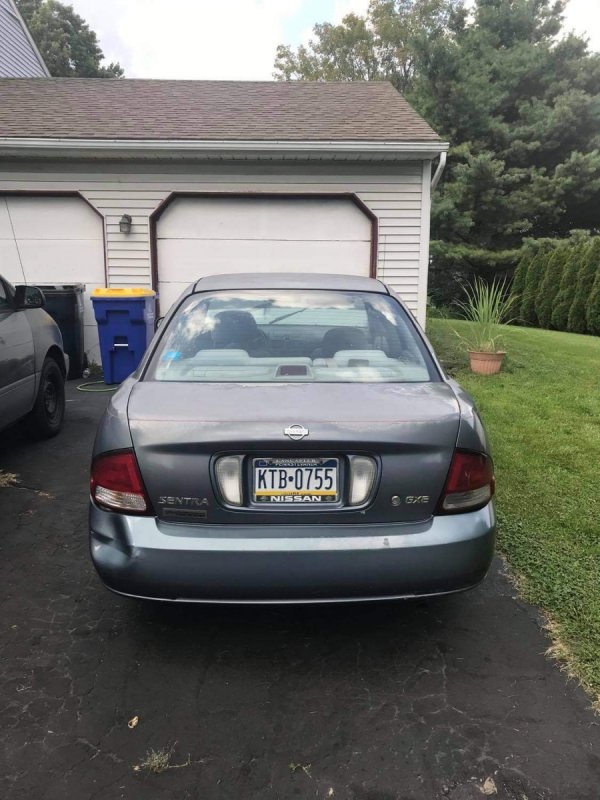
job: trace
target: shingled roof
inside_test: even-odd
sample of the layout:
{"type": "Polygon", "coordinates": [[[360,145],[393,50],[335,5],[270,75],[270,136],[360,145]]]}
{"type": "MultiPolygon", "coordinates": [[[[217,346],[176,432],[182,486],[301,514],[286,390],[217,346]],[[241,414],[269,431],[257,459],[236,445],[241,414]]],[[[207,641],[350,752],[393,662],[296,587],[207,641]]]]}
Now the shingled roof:
{"type": "Polygon", "coordinates": [[[61,78],[23,79],[0,79],[0,137],[108,140],[150,140],[334,142],[440,142],[439,137],[388,82],[270,82],[86,79],[61,78]]]}

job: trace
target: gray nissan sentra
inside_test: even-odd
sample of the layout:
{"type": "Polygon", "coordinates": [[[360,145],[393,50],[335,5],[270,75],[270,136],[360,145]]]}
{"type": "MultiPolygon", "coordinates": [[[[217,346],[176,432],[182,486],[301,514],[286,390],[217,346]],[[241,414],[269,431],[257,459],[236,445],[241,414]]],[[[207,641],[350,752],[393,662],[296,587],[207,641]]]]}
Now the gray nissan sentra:
{"type": "Polygon", "coordinates": [[[93,452],[90,512],[91,556],[105,586],[121,594],[150,599],[220,602],[314,602],[399,598],[455,592],[475,586],[485,577],[493,554],[495,534],[493,467],[483,426],[470,396],[445,376],[421,330],[395,294],[377,280],[349,276],[264,273],[207,277],[190,286],[169,312],[136,372],[119,387],[100,424],[93,452]]]}

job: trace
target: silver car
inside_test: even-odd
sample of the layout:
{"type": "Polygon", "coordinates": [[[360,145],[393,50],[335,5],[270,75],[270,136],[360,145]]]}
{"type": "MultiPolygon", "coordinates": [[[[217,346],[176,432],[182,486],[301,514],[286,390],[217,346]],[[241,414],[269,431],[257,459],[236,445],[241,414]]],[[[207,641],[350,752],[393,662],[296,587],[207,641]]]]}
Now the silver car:
{"type": "Polygon", "coordinates": [[[493,466],[483,425],[469,395],[445,376],[420,328],[393,292],[378,280],[338,275],[250,274],[207,277],[190,286],[169,312],[138,369],[115,394],[101,422],[94,447],[91,475],[90,527],[92,560],[104,584],[115,592],[136,597],[178,601],[236,602],[315,602],[399,598],[450,593],[473,587],[484,578],[493,555],[495,530],[493,466]]]}
{"type": "Polygon", "coordinates": [[[61,430],[65,408],[65,381],[69,366],[68,357],[63,350],[62,336],[57,325],[43,309],[45,299],[41,289],[31,286],[13,286],[0,276],[0,430],[23,418],[29,433],[42,438],[54,436],[61,430]]]}

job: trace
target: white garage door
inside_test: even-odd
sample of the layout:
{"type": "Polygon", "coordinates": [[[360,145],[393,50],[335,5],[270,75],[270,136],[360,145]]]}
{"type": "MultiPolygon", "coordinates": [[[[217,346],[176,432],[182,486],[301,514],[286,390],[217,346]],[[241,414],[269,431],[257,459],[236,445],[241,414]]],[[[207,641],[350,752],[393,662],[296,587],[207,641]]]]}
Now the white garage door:
{"type": "Polygon", "coordinates": [[[320,272],[369,275],[372,227],[371,221],[350,198],[223,197],[189,198],[179,197],[169,204],[156,224],[159,292],[163,315],[188,284],[204,276],[236,272],[320,272]]]}
{"type": "Polygon", "coordinates": [[[12,284],[63,284],[82,283],[86,284],[84,323],[85,327],[85,348],[89,358],[100,361],[96,326],[89,294],[93,288],[105,286],[104,250],[102,219],[79,197],[67,197],[4,196],[0,194],[0,271],[12,284]]]}

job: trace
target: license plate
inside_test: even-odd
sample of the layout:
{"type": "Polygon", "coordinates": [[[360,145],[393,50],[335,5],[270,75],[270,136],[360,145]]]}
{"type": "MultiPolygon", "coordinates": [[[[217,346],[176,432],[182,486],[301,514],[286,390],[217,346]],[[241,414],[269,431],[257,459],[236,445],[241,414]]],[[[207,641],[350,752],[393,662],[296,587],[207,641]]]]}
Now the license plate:
{"type": "Polygon", "coordinates": [[[338,485],[339,461],[335,458],[263,458],[254,460],[253,465],[254,474],[253,497],[255,503],[284,504],[305,504],[334,503],[339,500],[338,485]]]}

